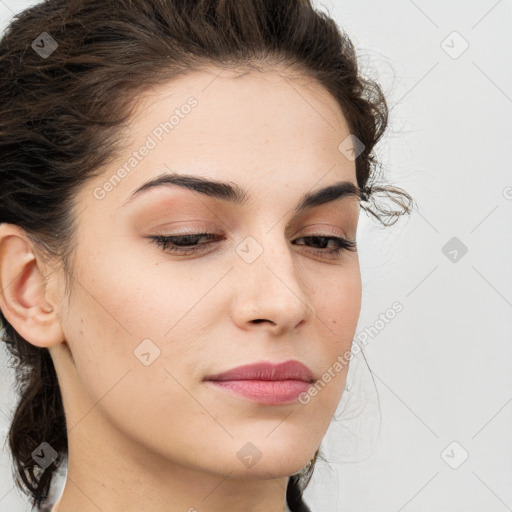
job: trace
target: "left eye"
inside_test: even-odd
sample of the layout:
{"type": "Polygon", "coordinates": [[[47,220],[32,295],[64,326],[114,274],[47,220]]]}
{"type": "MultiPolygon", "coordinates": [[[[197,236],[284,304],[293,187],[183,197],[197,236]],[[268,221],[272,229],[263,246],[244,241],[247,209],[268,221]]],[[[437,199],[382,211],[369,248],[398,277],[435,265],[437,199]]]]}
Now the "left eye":
{"type": "MultiPolygon", "coordinates": [[[[211,242],[199,243],[200,238],[211,240],[220,239],[224,237],[210,233],[193,233],[195,234],[179,235],[174,236],[168,235],[151,235],[148,238],[168,252],[180,254],[191,254],[205,250],[201,246],[210,245],[211,242]]],[[[355,241],[342,237],[338,237],[322,235],[313,235],[295,239],[294,242],[301,240],[308,240],[315,245],[321,245],[320,249],[311,248],[312,252],[325,257],[335,257],[339,256],[341,252],[346,250],[354,252],[358,249],[355,241]],[[338,246],[327,250],[326,246],[332,241],[338,246]]],[[[299,243],[298,245],[305,245],[299,243]]]]}
{"type": "Polygon", "coordinates": [[[207,233],[194,233],[196,234],[191,234],[175,236],[161,235],[154,235],[148,237],[158,245],[163,247],[163,249],[172,253],[192,253],[197,252],[196,248],[200,245],[204,246],[205,244],[198,244],[197,240],[203,238],[211,239],[220,238],[218,235],[207,233]]]}

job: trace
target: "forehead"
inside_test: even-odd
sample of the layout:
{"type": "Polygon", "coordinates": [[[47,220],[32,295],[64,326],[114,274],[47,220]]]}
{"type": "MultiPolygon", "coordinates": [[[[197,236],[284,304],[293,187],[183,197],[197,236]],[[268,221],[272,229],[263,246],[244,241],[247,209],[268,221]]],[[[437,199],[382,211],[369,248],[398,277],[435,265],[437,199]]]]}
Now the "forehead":
{"type": "MultiPolygon", "coordinates": [[[[289,156],[296,153],[296,159],[310,155],[315,158],[322,153],[339,160],[340,154],[338,146],[349,134],[349,127],[338,103],[325,87],[312,78],[282,70],[259,71],[255,70],[237,71],[218,68],[211,68],[186,75],[148,91],[140,98],[138,111],[131,124],[135,135],[151,133],[162,119],[168,119],[175,111],[178,115],[173,122],[172,133],[165,133],[165,144],[174,145],[177,152],[194,147],[206,151],[229,147],[230,151],[224,154],[225,158],[246,157],[257,153],[259,159],[264,161],[267,153],[274,159],[280,155],[289,156]],[[185,106],[193,98],[197,105],[185,113],[185,106]]],[[[349,160],[345,167],[354,167],[349,160]]]]}
{"type": "Polygon", "coordinates": [[[120,156],[89,188],[101,185],[122,165],[127,163],[134,151],[152,141],[151,148],[137,163],[133,169],[123,173],[123,178],[109,194],[109,202],[122,203],[143,183],[167,170],[172,169],[224,181],[231,181],[261,194],[272,184],[272,189],[302,196],[306,190],[345,180],[356,182],[354,161],[347,159],[338,147],[351,133],[338,103],[323,86],[311,78],[278,70],[261,71],[251,70],[242,72],[217,68],[212,68],[185,75],[147,91],[137,99],[137,106],[127,128],[129,145],[120,156]]]}

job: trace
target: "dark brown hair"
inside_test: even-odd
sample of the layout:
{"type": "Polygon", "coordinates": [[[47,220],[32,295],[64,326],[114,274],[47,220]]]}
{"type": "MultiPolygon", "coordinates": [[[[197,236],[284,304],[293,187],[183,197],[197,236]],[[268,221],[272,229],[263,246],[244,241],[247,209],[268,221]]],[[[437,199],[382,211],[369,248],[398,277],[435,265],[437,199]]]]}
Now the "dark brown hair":
{"type": "MultiPolygon", "coordinates": [[[[212,66],[235,69],[249,67],[258,69],[289,68],[317,81],[337,100],[352,133],[365,146],[355,160],[357,181],[361,190],[362,208],[385,225],[390,225],[411,208],[412,200],[405,191],[380,181],[374,148],[387,127],[388,109],[380,85],[359,74],[355,50],[349,38],[328,15],[316,10],[309,0],[47,0],[14,16],[0,40],[0,223],[12,223],[24,229],[42,255],[59,259],[68,272],[76,239],[72,205],[77,191],[120,153],[126,123],[130,120],[141,94],[176,77],[212,66]],[[376,200],[381,193],[397,207],[389,209],[376,200]]],[[[34,346],[19,335],[0,311],[4,334],[16,374],[19,397],[8,435],[9,447],[13,455],[15,481],[37,507],[47,499],[54,473],[67,455],[66,421],[57,377],[48,349],[34,346]],[[57,460],[43,470],[31,455],[44,440],[59,454],[57,460]]],[[[289,479],[286,497],[291,511],[308,510],[301,497],[313,472],[318,449],[311,463],[289,479]]]]}

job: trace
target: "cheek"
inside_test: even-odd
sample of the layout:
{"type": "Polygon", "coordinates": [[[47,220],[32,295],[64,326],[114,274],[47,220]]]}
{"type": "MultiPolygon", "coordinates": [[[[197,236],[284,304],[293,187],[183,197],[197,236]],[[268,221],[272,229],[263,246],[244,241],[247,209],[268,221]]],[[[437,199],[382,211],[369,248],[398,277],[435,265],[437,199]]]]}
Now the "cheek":
{"type": "Polygon", "coordinates": [[[309,347],[311,360],[318,359],[321,353],[321,382],[317,385],[318,391],[316,395],[311,397],[321,416],[330,417],[335,411],[344,388],[350,359],[350,352],[358,321],[361,308],[361,284],[359,268],[356,264],[351,270],[338,273],[335,278],[322,281],[322,287],[317,282],[313,298],[313,302],[316,315],[314,320],[316,327],[318,346],[309,347]]]}
{"type": "Polygon", "coordinates": [[[90,421],[99,415],[110,418],[110,422],[127,431],[136,432],[141,439],[166,431],[170,441],[179,444],[181,434],[172,430],[171,424],[184,416],[201,418],[201,409],[191,407],[190,398],[179,384],[186,382],[191,369],[193,351],[194,333],[185,331],[186,322],[178,323],[168,336],[163,336],[183,315],[184,303],[175,297],[175,302],[182,306],[178,309],[169,298],[170,291],[160,282],[160,288],[166,289],[165,293],[150,292],[154,284],[151,280],[145,281],[143,273],[128,272],[125,265],[119,270],[97,265],[77,276],[76,289],[72,295],[69,313],[63,326],[72,353],[81,390],[76,394],[70,423],[80,422],[84,416],[90,421]],[[150,436],[147,431],[147,424],[153,425],[150,436]]]}
{"type": "Polygon", "coordinates": [[[330,338],[337,341],[336,348],[345,345],[352,340],[360,314],[362,289],[359,267],[355,262],[350,267],[319,280],[315,281],[313,299],[314,307],[319,318],[317,319],[320,326],[324,325],[330,338]]]}
{"type": "MultiPolygon", "coordinates": [[[[107,253],[108,244],[104,245],[101,253],[94,254],[83,245],[80,250],[79,262],[94,262],[94,264],[80,264],[76,270],[75,289],[72,294],[69,313],[63,324],[64,332],[70,346],[78,372],[91,392],[100,396],[127,371],[147,369],[157,387],[170,378],[164,368],[175,370],[177,359],[182,363],[179,367],[180,374],[190,368],[193,351],[202,342],[198,334],[202,326],[198,316],[211,301],[200,301],[202,297],[218,278],[215,272],[210,272],[206,278],[195,282],[188,272],[172,272],[170,267],[161,261],[148,261],[135,251],[118,250],[107,253]],[[146,367],[143,362],[144,358],[153,362],[146,367]]],[[[149,385],[150,382],[142,380],[141,385],[149,385]]]]}
{"type": "Polygon", "coordinates": [[[87,316],[88,328],[90,332],[96,327],[95,335],[101,338],[108,332],[113,341],[121,336],[131,340],[132,344],[147,338],[161,339],[198,299],[198,291],[189,275],[184,272],[175,272],[171,275],[165,265],[158,261],[148,262],[144,255],[125,247],[120,248],[108,254],[105,250],[100,254],[94,255],[84,250],[80,256],[81,261],[95,262],[94,264],[82,265],[77,274],[79,296],[74,306],[75,315],[87,316]]]}

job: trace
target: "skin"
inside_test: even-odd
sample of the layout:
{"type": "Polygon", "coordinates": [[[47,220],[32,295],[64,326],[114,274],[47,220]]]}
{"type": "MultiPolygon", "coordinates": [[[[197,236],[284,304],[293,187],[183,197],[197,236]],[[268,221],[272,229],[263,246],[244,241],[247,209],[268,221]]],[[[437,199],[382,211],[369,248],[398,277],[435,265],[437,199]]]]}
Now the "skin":
{"type": "Polygon", "coordinates": [[[308,464],[326,432],[343,392],[348,366],[338,373],[308,404],[264,405],[214,389],[201,380],[206,376],[251,362],[298,360],[310,367],[318,379],[351,345],[361,308],[361,278],[357,252],[343,251],[335,259],[313,252],[337,247],[332,240],[326,248],[302,237],[318,235],[356,238],[359,210],[358,198],[350,197],[294,215],[293,208],[304,193],[344,180],[357,184],[354,163],[337,149],[350,132],[338,104],[322,86],[310,79],[292,80],[273,70],[264,72],[251,71],[240,77],[230,71],[199,71],[147,92],[130,125],[130,144],[103,174],[84,184],[74,200],[78,246],[74,252],[70,296],[66,295],[64,271],[57,262],[45,261],[19,227],[0,224],[1,309],[15,329],[30,343],[50,350],[62,390],[69,438],[69,462],[66,486],[55,510],[59,512],[125,512],[194,512],[282,512],[288,477],[308,464]],[[246,205],[236,205],[175,186],[149,189],[123,206],[135,189],[169,169],[238,184],[250,198],[246,205]],[[199,103],[137,166],[100,201],[93,194],[145,142],[149,133],[192,95],[199,103]],[[180,229],[218,234],[224,238],[193,255],[174,255],[145,237],[156,234],[183,234],[180,229]],[[235,249],[249,235],[264,251],[254,262],[248,264],[235,249]],[[133,352],[148,337],[160,349],[160,355],[146,367],[133,352]],[[236,453],[250,441],[263,455],[251,468],[242,463],[236,453]]]}

